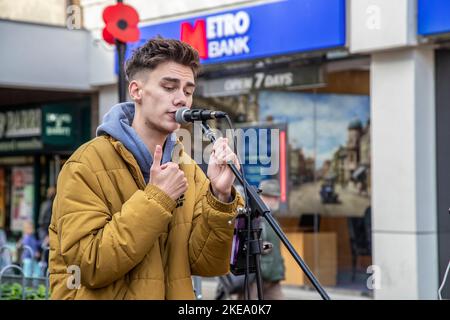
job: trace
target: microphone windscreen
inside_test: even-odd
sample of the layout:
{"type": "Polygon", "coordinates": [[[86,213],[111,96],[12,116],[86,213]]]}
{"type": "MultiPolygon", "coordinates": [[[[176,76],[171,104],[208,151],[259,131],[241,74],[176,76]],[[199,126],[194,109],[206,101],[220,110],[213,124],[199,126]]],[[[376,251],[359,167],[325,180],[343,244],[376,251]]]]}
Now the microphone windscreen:
{"type": "Polygon", "coordinates": [[[178,109],[175,114],[175,121],[180,124],[185,124],[190,123],[184,119],[184,113],[190,109],[186,107],[181,107],[183,108],[178,109]]]}

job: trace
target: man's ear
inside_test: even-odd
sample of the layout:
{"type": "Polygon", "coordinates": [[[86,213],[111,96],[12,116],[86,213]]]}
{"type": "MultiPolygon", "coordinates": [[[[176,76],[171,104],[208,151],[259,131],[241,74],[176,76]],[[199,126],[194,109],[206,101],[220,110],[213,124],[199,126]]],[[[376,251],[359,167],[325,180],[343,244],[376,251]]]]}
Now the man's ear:
{"type": "Polygon", "coordinates": [[[129,84],[129,93],[132,100],[138,103],[141,103],[142,101],[142,94],[141,83],[138,83],[140,82],[136,80],[132,80],[129,84]]]}

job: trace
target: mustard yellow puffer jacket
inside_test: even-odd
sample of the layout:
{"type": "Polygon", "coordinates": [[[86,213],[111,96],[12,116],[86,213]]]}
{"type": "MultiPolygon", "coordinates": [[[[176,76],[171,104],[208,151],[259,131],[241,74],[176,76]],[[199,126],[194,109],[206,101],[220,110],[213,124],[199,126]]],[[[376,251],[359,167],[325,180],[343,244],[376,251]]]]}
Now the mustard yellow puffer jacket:
{"type": "Polygon", "coordinates": [[[233,187],[234,201],[230,204],[221,202],[211,194],[209,180],[188,155],[181,150],[184,164],[179,164],[188,179],[189,186],[183,201],[175,202],[156,186],[146,185],[138,164],[130,152],[119,142],[110,137],[102,136],[94,139],[80,147],[65,164],[58,178],[57,190],[49,232],[50,244],[49,266],[51,299],[194,299],[191,275],[210,276],[222,275],[228,273],[234,223],[230,223],[236,214],[237,207],[244,203],[233,187]]]}

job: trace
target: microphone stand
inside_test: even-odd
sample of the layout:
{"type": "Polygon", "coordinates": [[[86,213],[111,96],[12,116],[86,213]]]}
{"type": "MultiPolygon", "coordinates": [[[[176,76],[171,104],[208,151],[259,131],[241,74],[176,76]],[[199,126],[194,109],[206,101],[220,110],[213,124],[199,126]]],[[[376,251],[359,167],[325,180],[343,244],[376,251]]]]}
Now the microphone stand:
{"type": "MultiPolygon", "coordinates": [[[[258,189],[254,186],[250,185],[242,175],[234,164],[230,163],[228,165],[235,176],[245,189],[249,204],[249,208],[245,208],[245,213],[250,214],[251,222],[255,218],[263,216],[288,250],[322,298],[324,300],[330,300],[330,298],[306,264],[295,250],[278,224],[271,214],[270,210],[258,194],[258,189]]],[[[259,256],[261,252],[259,244],[259,250],[252,250],[257,253],[255,258],[256,268],[256,275],[258,290],[258,298],[262,300],[262,281],[261,277],[259,256]]],[[[204,119],[201,125],[204,134],[213,144],[216,140],[214,133],[204,119]]],[[[253,231],[253,237],[259,237],[258,232],[253,231]]],[[[248,227],[253,226],[253,222],[248,227]]]]}

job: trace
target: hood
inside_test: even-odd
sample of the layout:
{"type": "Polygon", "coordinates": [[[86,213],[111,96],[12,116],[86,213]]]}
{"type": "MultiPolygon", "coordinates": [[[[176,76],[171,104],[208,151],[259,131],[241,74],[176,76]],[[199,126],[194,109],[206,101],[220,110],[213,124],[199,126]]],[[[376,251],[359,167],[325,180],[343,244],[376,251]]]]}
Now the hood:
{"type": "MultiPolygon", "coordinates": [[[[138,135],[135,130],[131,127],[135,113],[135,105],[131,102],[127,102],[123,103],[120,103],[112,107],[110,111],[105,114],[102,124],[97,129],[96,134],[97,136],[108,135],[121,142],[127,150],[132,153],[138,164],[144,177],[145,182],[148,184],[150,168],[153,162],[153,159],[151,154],[147,147],[138,135]]],[[[176,134],[172,133],[167,138],[164,144],[163,149],[162,164],[171,161],[172,157],[172,152],[176,143],[176,134]]]]}

